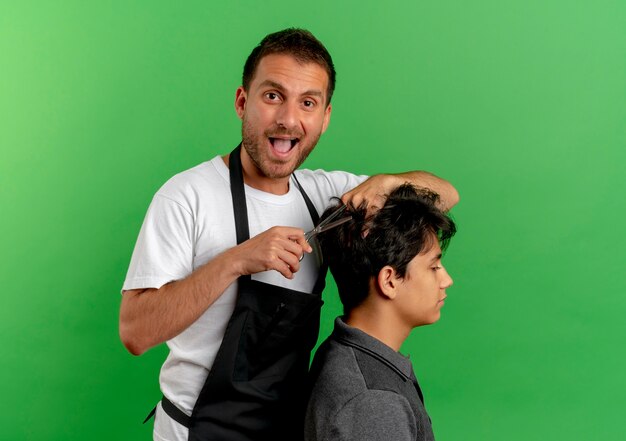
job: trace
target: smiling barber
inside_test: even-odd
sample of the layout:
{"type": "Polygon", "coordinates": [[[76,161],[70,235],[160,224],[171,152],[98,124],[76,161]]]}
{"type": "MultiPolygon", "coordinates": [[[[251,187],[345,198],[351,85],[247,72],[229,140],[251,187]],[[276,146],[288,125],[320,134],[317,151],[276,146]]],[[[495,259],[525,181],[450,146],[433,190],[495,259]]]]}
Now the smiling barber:
{"type": "Polygon", "coordinates": [[[344,172],[298,170],[329,124],[335,75],[332,59],[322,44],[308,30],[288,29],[266,36],[248,57],[244,67],[242,86],[236,90],[235,109],[242,122],[242,142],[229,155],[219,156],[171,178],[154,196],[138,237],[123,288],[120,316],[120,338],[131,354],[138,355],[165,341],[171,350],[161,370],[160,385],[164,397],[157,406],[153,436],[155,440],[292,440],[302,438],[305,377],[311,350],[317,340],[325,270],[311,254],[299,261],[301,254],[313,252],[304,238],[304,231],[312,228],[334,195],[353,205],[379,206],[388,190],[406,181],[439,192],[444,208],[451,208],[459,198],[451,184],[426,172],[411,172],[395,175],[358,176],[344,172]]]}

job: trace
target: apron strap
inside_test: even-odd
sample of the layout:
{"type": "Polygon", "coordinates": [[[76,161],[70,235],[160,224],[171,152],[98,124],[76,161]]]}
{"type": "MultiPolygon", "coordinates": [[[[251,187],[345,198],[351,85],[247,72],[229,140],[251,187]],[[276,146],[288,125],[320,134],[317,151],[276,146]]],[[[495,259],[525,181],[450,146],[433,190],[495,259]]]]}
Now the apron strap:
{"type": "Polygon", "coordinates": [[[150,420],[151,418],[155,416],[156,411],[158,404],[149,412],[149,413],[144,420],[143,423],[144,424],[150,420]]]}
{"type": "Polygon", "coordinates": [[[313,204],[301,185],[296,176],[294,171],[292,175],[297,186],[297,187],[302,195],[306,204],[311,217],[313,221],[314,226],[318,224],[319,220],[319,215],[313,204]]]}
{"type": "MultiPolygon", "coordinates": [[[[174,420],[185,427],[189,428],[190,424],[190,417],[173,404],[170,400],[163,396],[161,400],[161,404],[162,408],[167,415],[174,420]]],[[[158,405],[158,403],[150,412],[144,420],[143,425],[155,416],[158,405]]]]}
{"type": "Polygon", "coordinates": [[[231,153],[229,157],[229,168],[231,195],[233,203],[236,232],[238,245],[249,239],[249,235],[247,207],[243,182],[243,174],[240,155],[241,145],[240,143],[231,153]]]}
{"type": "Polygon", "coordinates": [[[163,396],[161,403],[163,409],[168,416],[173,419],[177,422],[185,427],[190,428],[190,417],[173,404],[170,400],[163,396]]]}
{"type": "MultiPolygon", "coordinates": [[[[316,226],[319,222],[319,216],[313,204],[301,185],[296,176],[294,171],[292,175],[304,199],[314,224],[316,226]]],[[[312,292],[316,293],[322,293],[325,287],[325,281],[328,268],[328,264],[326,260],[322,258],[322,262],[319,270],[319,274],[312,292]]]]}

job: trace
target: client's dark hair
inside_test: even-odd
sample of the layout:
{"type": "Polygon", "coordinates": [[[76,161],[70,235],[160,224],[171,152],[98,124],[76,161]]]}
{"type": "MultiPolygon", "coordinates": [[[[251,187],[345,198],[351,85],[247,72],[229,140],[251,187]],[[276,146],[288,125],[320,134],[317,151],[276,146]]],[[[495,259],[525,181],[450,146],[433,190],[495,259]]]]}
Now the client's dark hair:
{"type": "MultiPolygon", "coordinates": [[[[337,284],[340,298],[346,314],[364,301],[369,292],[369,284],[372,277],[377,277],[381,269],[387,265],[395,269],[399,277],[404,277],[409,263],[415,256],[430,249],[436,236],[443,251],[456,231],[455,223],[436,206],[439,196],[431,191],[416,188],[409,184],[404,184],[391,192],[382,208],[371,216],[366,218],[366,208],[362,206],[349,211],[353,219],[318,236],[323,255],[337,284]]],[[[322,220],[335,210],[337,206],[328,208],[322,216],[322,220]]]]}

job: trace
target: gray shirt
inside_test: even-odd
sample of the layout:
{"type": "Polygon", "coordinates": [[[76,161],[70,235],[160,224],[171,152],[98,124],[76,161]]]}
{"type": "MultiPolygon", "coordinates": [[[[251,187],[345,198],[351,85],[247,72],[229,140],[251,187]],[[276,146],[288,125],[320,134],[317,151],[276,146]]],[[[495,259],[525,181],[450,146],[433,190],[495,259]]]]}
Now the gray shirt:
{"type": "Polygon", "coordinates": [[[423,404],[422,395],[409,360],[380,341],[369,335],[344,323],[340,318],[336,318],[334,332],[319,348],[314,358],[310,376],[312,389],[305,420],[305,441],[378,440],[383,441],[434,440],[431,424],[423,404]]]}

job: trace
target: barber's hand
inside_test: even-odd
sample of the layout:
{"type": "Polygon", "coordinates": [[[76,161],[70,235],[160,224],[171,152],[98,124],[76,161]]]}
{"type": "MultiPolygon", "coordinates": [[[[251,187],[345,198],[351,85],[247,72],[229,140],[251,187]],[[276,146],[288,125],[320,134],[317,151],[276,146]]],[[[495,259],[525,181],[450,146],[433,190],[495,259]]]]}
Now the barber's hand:
{"type": "Polygon", "coordinates": [[[370,216],[380,209],[384,204],[389,193],[396,187],[404,183],[406,180],[394,175],[384,174],[372,176],[358,186],[346,193],[341,198],[342,202],[352,208],[357,208],[364,203],[366,207],[366,216],[370,216]]]}
{"type": "Polygon", "coordinates": [[[276,270],[286,277],[291,280],[300,267],[300,258],[304,252],[308,253],[312,252],[312,247],[305,241],[303,229],[289,227],[274,227],[240,244],[232,250],[235,255],[235,264],[239,266],[240,275],[254,274],[269,270],[276,270]]]}

